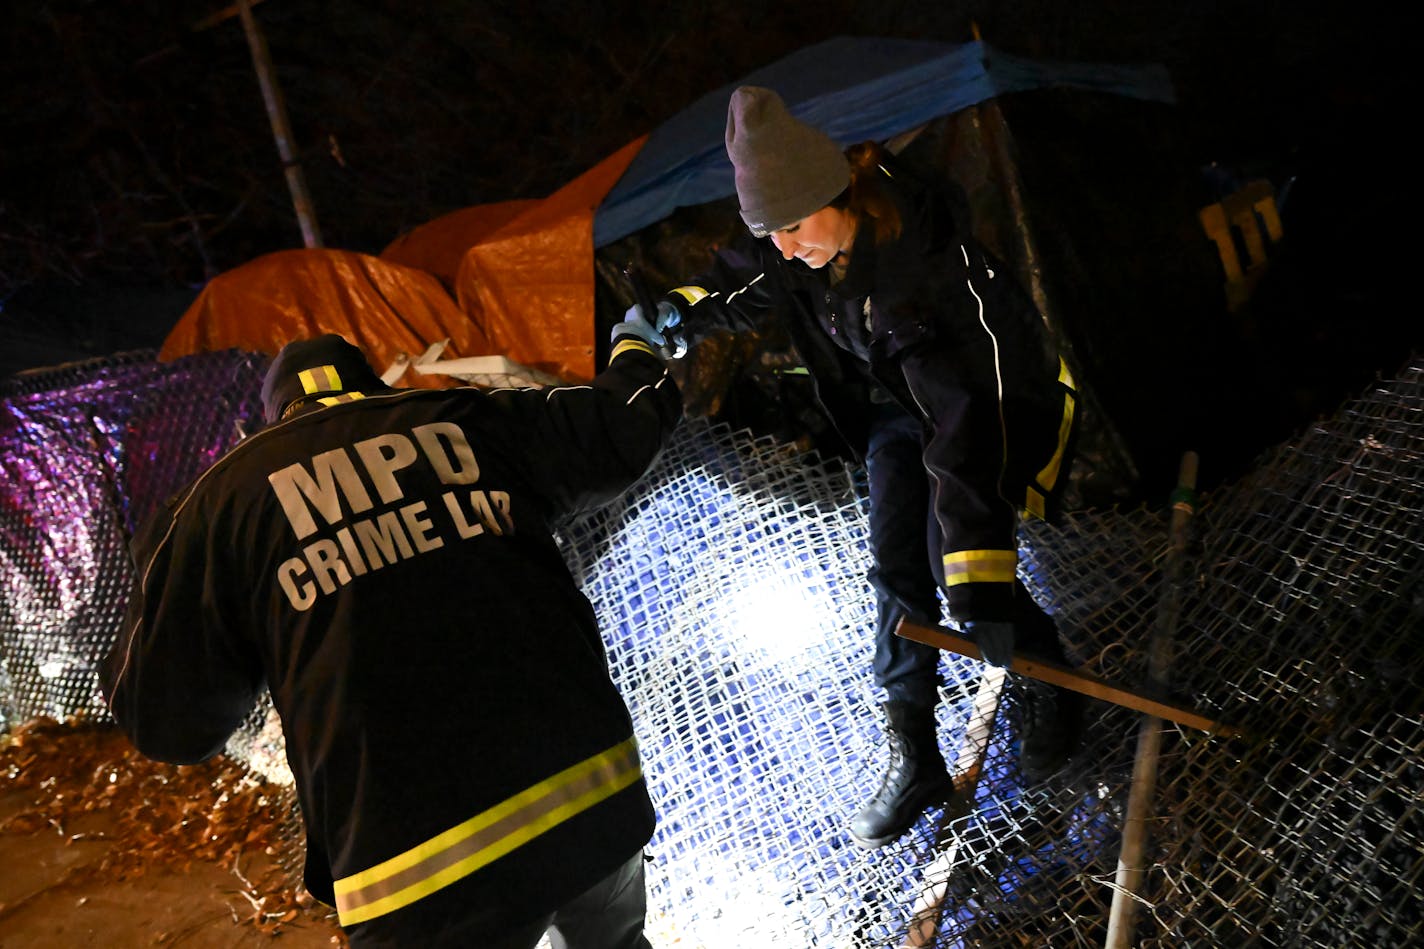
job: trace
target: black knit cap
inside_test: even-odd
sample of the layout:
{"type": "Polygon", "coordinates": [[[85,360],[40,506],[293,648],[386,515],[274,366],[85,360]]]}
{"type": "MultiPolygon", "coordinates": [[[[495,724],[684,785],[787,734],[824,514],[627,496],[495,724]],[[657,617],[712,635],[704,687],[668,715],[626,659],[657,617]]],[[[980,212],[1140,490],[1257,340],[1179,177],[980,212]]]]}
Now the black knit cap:
{"type": "Polygon", "coordinates": [[[353,392],[367,393],[391,391],[379,378],[358,348],[337,334],[326,334],[315,338],[290,342],[281,349],[269,367],[261,391],[265,420],[270,424],[280,419],[284,410],[294,401],[303,397],[326,398],[353,392]]]}

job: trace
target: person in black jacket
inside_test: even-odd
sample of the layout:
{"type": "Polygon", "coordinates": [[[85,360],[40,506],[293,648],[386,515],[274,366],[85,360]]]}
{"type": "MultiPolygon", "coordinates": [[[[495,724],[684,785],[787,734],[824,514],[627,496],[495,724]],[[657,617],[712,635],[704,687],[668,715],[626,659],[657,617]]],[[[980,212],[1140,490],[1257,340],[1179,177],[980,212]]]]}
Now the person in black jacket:
{"type": "Polygon", "coordinates": [[[589,384],[537,389],[391,389],[381,383],[358,349],[334,334],[287,344],[272,363],[262,388],[267,427],[241,442],[149,519],[131,544],[137,577],[124,627],[100,674],[110,711],[141,753],[159,760],[191,764],[221,751],[266,687],[281,723],[307,834],[305,883],[315,898],[334,907],[353,947],[532,949],[547,931],[571,949],[645,948],[643,850],[656,826],[628,710],[612,683],[592,606],[577,588],[550,531],[564,518],[610,501],[647,472],[682,415],[680,395],[655,347],[663,342],[649,325],[619,325],[608,367],[589,384]]]}
{"type": "MultiPolygon", "coordinates": [[[[1061,661],[1064,655],[1055,625],[1017,578],[1017,524],[1021,512],[1052,518],[1067,477],[1076,426],[1074,386],[1066,365],[1051,349],[1039,313],[1005,268],[969,236],[967,216],[947,189],[915,176],[875,142],[842,151],[827,135],[793,118],[775,91],[743,85],[730,98],[726,136],[740,208],[750,235],[718,251],[709,272],[668,293],[657,305],[656,326],[687,343],[718,329],[747,330],[778,317],[814,381],[817,398],[841,436],[863,459],[869,475],[870,582],[878,599],[874,680],[883,693],[890,761],[883,782],[850,825],[856,843],[876,848],[902,835],[929,803],[953,791],[936,739],[935,708],[939,699],[939,650],[894,635],[901,617],[938,623],[942,587],[951,617],[978,643],[987,662],[1007,667],[1016,648],[1061,661]]],[[[1057,769],[1071,750],[1082,703],[1077,695],[1030,679],[1015,683],[1022,714],[1019,762],[1031,781],[1057,769]]]]}

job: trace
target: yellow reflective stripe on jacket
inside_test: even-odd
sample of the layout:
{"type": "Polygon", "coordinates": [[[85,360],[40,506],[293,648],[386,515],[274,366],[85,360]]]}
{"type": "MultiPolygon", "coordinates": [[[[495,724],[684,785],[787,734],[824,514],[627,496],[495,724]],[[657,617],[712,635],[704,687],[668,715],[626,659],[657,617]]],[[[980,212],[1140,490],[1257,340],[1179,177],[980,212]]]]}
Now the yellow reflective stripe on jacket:
{"type": "Polygon", "coordinates": [[[638,350],[649,354],[656,355],[650,344],[640,338],[625,336],[613,346],[609,361],[611,362],[624,352],[631,350],[638,350]]]}
{"type": "Polygon", "coordinates": [[[685,286],[675,288],[669,292],[678,294],[686,300],[688,304],[695,304],[709,295],[708,291],[701,287],[693,286],[685,286]]]}
{"type": "Polygon", "coordinates": [[[1036,476],[1036,486],[1032,485],[1027,490],[1025,506],[1028,511],[1039,518],[1044,518],[1046,509],[1044,494],[1053,490],[1061,474],[1061,468],[1076,413],[1076,402],[1074,381],[1065,361],[1060,357],[1060,374],[1057,381],[1065,387],[1063,413],[1060,423],[1055,450],[1049,462],[1036,476]]]}
{"type": "Polygon", "coordinates": [[[339,374],[333,365],[325,365],[303,370],[297,376],[303,387],[303,391],[308,394],[330,391],[340,391],[343,387],[339,374]]]}
{"type": "Polygon", "coordinates": [[[1047,504],[1045,496],[1033,486],[1029,486],[1026,491],[1025,506],[1026,511],[1041,520],[1046,519],[1047,504]]]}
{"type": "Polygon", "coordinates": [[[1012,583],[1016,580],[1017,550],[968,550],[944,554],[943,563],[946,587],[971,582],[999,582],[1012,583]]]}
{"type": "Polygon", "coordinates": [[[316,400],[319,404],[326,405],[332,405],[360,400],[364,398],[364,394],[358,391],[353,391],[333,396],[323,397],[316,400]]]}
{"type": "Polygon", "coordinates": [[[379,865],[335,881],[334,886],[340,925],[345,926],[378,917],[414,902],[478,870],[639,780],[642,775],[635,739],[630,738],[515,795],[460,824],[379,865]]]}

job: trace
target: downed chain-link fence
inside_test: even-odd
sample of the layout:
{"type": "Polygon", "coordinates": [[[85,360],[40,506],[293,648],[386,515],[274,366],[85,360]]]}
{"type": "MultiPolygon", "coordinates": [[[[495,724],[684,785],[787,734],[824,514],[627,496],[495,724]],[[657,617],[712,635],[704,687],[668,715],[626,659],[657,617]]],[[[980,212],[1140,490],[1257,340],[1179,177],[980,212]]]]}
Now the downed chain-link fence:
{"type": "MultiPolygon", "coordinates": [[[[1231,738],[1170,724],[1163,727],[1138,892],[1113,907],[1141,713],[1094,700],[1080,751],[1052,780],[1027,788],[1017,770],[1015,676],[1000,685],[979,663],[947,652],[939,735],[948,760],[972,763],[959,800],[931,810],[901,841],[871,853],[851,846],[845,825],[878,782],[884,762],[870,668],[872,615],[862,473],[723,426],[687,422],[656,466],[625,498],[564,530],[566,556],[603,621],[611,671],[632,709],[660,824],[650,848],[648,936],[656,947],[1100,946],[1127,932],[1125,946],[1404,947],[1424,939],[1424,556],[1424,360],[1419,359],[1262,460],[1248,479],[1199,500],[1178,570],[1168,572],[1170,485],[1162,485],[1163,509],[1077,513],[1058,526],[1024,525],[1024,579],[1057,618],[1074,663],[1095,676],[1140,689],[1147,673],[1147,637],[1154,627],[1170,639],[1170,698],[1243,731],[1231,738]]],[[[0,389],[0,729],[38,717],[104,717],[95,665],[117,632],[130,580],[124,539],[138,519],[254,427],[264,358],[224,352],[159,365],[143,353],[18,377],[0,389]]],[[[230,743],[229,752],[274,782],[290,781],[265,705],[230,743]]],[[[298,872],[302,844],[294,804],[287,865],[298,872]]]]}

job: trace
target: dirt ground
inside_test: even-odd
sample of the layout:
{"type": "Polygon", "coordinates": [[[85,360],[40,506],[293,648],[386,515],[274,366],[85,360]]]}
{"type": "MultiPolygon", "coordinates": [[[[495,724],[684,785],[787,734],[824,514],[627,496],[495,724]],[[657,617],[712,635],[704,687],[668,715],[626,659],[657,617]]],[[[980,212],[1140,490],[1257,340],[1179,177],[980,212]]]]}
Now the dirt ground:
{"type": "Polygon", "coordinates": [[[113,729],[36,720],[0,737],[0,949],[124,949],[159,946],[186,949],[338,949],[347,945],[331,909],[314,902],[276,858],[290,851],[293,830],[290,797],[284,790],[256,779],[232,761],[222,757],[194,766],[163,765],[143,758],[113,729]]]}

